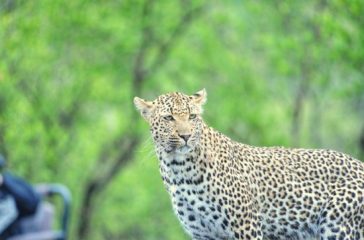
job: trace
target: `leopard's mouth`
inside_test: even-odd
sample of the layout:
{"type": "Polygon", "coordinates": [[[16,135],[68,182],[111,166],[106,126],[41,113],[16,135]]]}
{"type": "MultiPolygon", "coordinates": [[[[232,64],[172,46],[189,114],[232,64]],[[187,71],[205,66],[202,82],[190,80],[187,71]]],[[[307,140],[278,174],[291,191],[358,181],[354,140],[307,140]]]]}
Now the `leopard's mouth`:
{"type": "Polygon", "coordinates": [[[186,140],[182,140],[182,138],[178,137],[172,137],[165,142],[161,144],[164,148],[164,151],[168,153],[173,153],[184,154],[191,153],[196,147],[196,138],[194,137],[189,138],[186,142],[186,140]]]}

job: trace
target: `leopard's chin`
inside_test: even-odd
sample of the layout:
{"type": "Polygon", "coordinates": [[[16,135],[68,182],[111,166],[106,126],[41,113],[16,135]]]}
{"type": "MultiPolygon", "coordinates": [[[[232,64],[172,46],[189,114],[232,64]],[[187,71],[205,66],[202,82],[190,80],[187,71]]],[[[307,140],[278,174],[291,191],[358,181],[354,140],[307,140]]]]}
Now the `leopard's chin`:
{"type": "Polygon", "coordinates": [[[186,154],[192,151],[192,148],[190,146],[186,145],[185,145],[181,147],[176,149],[176,153],[181,154],[186,154]]]}
{"type": "Polygon", "coordinates": [[[193,148],[191,146],[187,145],[182,145],[184,146],[174,147],[169,147],[164,150],[169,154],[173,154],[184,155],[192,152],[193,150],[193,148]]]}
{"type": "Polygon", "coordinates": [[[182,155],[190,153],[194,150],[194,146],[192,146],[189,144],[183,144],[185,145],[175,146],[168,146],[164,148],[164,151],[169,154],[177,154],[182,155]]]}

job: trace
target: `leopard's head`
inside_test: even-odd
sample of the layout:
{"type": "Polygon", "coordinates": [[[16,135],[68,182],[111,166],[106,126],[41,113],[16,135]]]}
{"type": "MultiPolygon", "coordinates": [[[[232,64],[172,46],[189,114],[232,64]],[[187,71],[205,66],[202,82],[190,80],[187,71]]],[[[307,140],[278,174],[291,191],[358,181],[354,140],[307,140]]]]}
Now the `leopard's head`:
{"type": "Polygon", "coordinates": [[[160,96],[153,101],[147,101],[137,97],[134,98],[134,103],[136,107],[141,113],[145,120],[149,123],[152,136],[158,150],[161,150],[170,153],[174,152],[184,154],[194,150],[199,141],[201,135],[203,123],[201,115],[203,111],[202,106],[206,101],[206,91],[204,89],[190,96],[177,92],[165,94],[160,96]]]}

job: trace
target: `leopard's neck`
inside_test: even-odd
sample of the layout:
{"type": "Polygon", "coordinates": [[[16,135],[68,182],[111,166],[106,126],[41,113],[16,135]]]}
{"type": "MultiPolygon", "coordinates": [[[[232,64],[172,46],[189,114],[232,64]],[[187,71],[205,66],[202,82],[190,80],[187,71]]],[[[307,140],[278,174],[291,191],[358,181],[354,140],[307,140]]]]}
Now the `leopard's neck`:
{"type": "Polygon", "coordinates": [[[159,156],[159,165],[161,174],[163,179],[166,184],[173,185],[178,185],[186,183],[186,181],[191,181],[195,178],[199,178],[200,174],[199,164],[201,164],[201,160],[200,156],[201,152],[201,149],[194,149],[193,151],[185,154],[173,153],[169,153],[163,152],[159,156]]]}

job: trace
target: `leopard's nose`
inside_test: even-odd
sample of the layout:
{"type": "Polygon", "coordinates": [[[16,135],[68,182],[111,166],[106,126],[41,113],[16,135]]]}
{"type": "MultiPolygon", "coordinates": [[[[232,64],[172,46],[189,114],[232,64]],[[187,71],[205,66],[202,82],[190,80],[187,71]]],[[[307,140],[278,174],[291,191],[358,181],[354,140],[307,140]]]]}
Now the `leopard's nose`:
{"type": "Polygon", "coordinates": [[[185,140],[186,144],[191,135],[180,135],[179,133],[179,137],[180,137],[185,140]]]}

